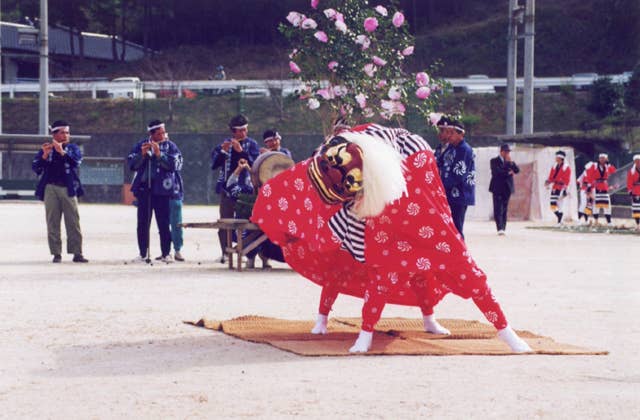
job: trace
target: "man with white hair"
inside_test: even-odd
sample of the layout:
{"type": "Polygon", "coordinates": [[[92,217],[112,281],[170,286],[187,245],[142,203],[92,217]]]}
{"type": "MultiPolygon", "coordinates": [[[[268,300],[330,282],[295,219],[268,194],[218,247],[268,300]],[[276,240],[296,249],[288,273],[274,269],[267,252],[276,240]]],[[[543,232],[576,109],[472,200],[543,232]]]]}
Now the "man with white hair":
{"type": "Polygon", "coordinates": [[[591,166],[587,171],[587,180],[591,186],[592,185],[595,192],[595,206],[593,216],[597,224],[600,211],[602,211],[606,218],[608,226],[612,226],[611,217],[611,201],[609,192],[611,188],[608,182],[610,175],[616,172],[615,166],[609,163],[607,153],[600,153],[596,164],[591,166]]]}
{"type": "MultiPolygon", "coordinates": [[[[430,312],[448,292],[471,299],[498,331],[498,336],[515,352],[527,352],[532,350],[512,329],[487,283],[485,273],[476,265],[454,223],[432,150],[423,138],[403,129],[386,128],[375,124],[364,124],[331,137],[320,147],[314,156],[293,166],[261,187],[251,218],[273,242],[281,246],[286,262],[297,272],[321,286],[330,285],[334,290],[323,290],[323,296],[334,300],[339,292],[363,298],[361,331],[350,352],[367,352],[371,347],[374,329],[387,303],[418,306],[430,312]]],[[[322,308],[330,308],[332,302],[321,302],[320,313],[327,320],[322,308]]],[[[434,314],[424,313],[426,330],[434,314]]],[[[446,328],[436,333],[447,334],[446,328]]]]}
{"type": "Polygon", "coordinates": [[[636,223],[636,229],[640,231],[640,154],[633,155],[633,164],[627,174],[627,189],[631,198],[631,203],[632,217],[636,223]]]}

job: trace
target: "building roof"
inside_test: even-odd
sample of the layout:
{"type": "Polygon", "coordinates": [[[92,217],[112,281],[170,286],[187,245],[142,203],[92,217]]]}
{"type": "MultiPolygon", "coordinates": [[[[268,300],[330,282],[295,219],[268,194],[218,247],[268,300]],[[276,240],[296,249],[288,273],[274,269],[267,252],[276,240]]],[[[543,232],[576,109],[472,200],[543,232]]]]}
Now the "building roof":
{"type": "MultiPolygon", "coordinates": [[[[106,60],[113,60],[112,45],[112,36],[108,35],[85,32],[81,32],[80,36],[82,37],[84,44],[84,58],[106,60]]],[[[34,26],[7,22],[1,22],[2,50],[12,50],[25,53],[36,54],[40,51],[37,42],[33,43],[20,45],[18,35],[20,30],[34,29],[34,26]]],[[[63,26],[49,26],[49,50],[50,54],[65,56],[71,56],[70,39],[70,29],[63,26]]],[[[125,61],[133,61],[138,60],[144,57],[144,49],[142,45],[127,41],[125,51],[125,61]]],[[[79,56],[80,46],[79,36],[75,34],[73,36],[75,56],[79,56]]],[[[118,38],[116,46],[118,57],[120,57],[122,50],[122,42],[118,38]]]]}

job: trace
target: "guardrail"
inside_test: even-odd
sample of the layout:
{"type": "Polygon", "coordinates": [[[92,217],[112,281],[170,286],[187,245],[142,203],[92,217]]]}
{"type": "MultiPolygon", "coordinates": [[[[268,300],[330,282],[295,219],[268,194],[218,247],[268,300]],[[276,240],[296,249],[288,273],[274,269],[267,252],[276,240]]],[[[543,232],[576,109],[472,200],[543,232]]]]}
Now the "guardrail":
{"type": "MultiPolygon", "coordinates": [[[[105,92],[113,94],[115,92],[132,92],[131,98],[143,98],[143,92],[152,92],[171,91],[182,97],[185,89],[192,90],[210,90],[220,92],[225,91],[261,89],[266,90],[272,89],[281,90],[283,95],[289,94],[301,89],[303,85],[295,80],[164,80],[166,81],[114,82],[105,81],[65,82],[55,82],[49,83],[49,93],[76,92],[89,92],[94,99],[98,97],[98,92],[105,92]]],[[[629,74],[620,74],[618,75],[571,77],[536,77],[533,84],[535,89],[545,89],[563,86],[584,87],[591,84],[600,77],[609,77],[613,83],[624,83],[629,80],[629,74]]],[[[472,90],[479,87],[505,88],[507,83],[506,78],[446,78],[452,87],[472,90]]],[[[18,83],[14,84],[1,84],[1,93],[8,93],[10,98],[14,98],[16,93],[39,93],[40,89],[39,83],[18,83]]],[[[521,89],[524,85],[524,78],[518,78],[515,85],[521,89]]]]}

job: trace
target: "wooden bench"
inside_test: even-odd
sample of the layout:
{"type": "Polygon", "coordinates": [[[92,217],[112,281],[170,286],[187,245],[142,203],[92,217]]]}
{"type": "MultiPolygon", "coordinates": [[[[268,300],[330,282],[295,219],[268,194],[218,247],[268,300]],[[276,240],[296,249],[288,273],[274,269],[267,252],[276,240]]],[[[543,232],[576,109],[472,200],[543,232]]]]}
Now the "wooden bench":
{"type": "Polygon", "coordinates": [[[222,218],[215,222],[201,222],[183,223],[179,225],[185,228],[193,228],[220,229],[225,231],[228,246],[225,250],[228,261],[229,269],[233,269],[234,254],[237,254],[237,271],[242,271],[242,258],[261,244],[267,240],[267,236],[262,232],[258,226],[245,219],[222,218]],[[234,247],[232,239],[235,230],[237,241],[234,247]],[[244,231],[251,231],[246,238],[241,237],[244,231]],[[243,244],[250,243],[245,247],[243,244]]]}

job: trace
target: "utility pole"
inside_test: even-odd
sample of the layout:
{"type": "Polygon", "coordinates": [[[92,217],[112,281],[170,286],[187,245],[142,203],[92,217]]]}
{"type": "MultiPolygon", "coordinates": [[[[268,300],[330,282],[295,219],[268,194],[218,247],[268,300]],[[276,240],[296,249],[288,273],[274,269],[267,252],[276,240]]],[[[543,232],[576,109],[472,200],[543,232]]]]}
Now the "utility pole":
{"type": "Polygon", "coordinates": [[[533,134],[534,100],[534,88],[533,84],[534,74],[534,47],[535,29],[534,25],[535,21],[535,0],[526,0],[526,6],[524,20],[524,85],[523,108],[523,134],[533,134]]]}
{"type": "Polygon", "coordinates": [[[48,9],[47,0],[40,0],[40,25],[39,32],[40,54],[40,61],[39,78],[40,86],[39,109],[39,134],[44,135],[48,134],[49,99],[48,94],[49,71],[48,70],[48,9]]]}
{"type": "Polygon", "coordinates": [[[517,11],[519,8],[517,0],[509,0],[508,36],[507,37],[508,47],[506,101],[506,135],[516,135],[516,97],[517,93],[516,89],[517,67],[517,54],[518,26],[517,11]]]}
{"type": "MultiPolygon", "coordinates": [[[[3,131],[2,122],[2,43],[1,14],[1,0],[0,1],[0,133],[1,135],[3,131]]],[[[1,175],[1,167],[0,169],[0,177],[1,175]]]]}

